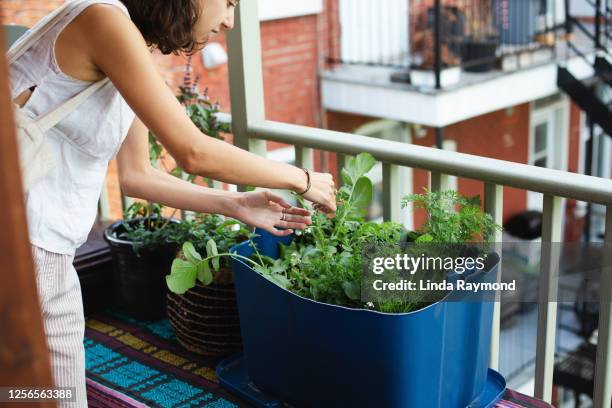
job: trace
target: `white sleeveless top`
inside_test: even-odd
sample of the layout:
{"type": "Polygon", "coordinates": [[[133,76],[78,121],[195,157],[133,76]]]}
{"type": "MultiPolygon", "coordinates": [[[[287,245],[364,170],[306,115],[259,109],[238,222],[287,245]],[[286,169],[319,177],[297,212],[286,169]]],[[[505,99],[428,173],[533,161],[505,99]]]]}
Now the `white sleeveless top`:
{"type": "MultiPolygon", "coordinates": [[[[30,243],[52,252],[71,255],[85,242],[95,220],[98,202],[104,183],[109,161],[115,157],[134,119],[135,115],[110,80],[108,83],[47,133],[48,141],[56,155],[57,166],[44,178],[33,186],[26,195],[26,206],[30,243]]],[[[128,11],[120,0],[71,0],[71,11],[10,67],[10,84],[13,99],[32,86],[37,86],[31,97],[22,109],[24,113],[33,118],[50,111],[88,87],[91,83],[72,78],[61,71],[57,63],[54,52],[56,39],[61,31],[78,15],[90,5],[101,3],[115,5],[129,16],[128,11]]],[[[45,19],[24,35],[38,29],[45,19]]]]}

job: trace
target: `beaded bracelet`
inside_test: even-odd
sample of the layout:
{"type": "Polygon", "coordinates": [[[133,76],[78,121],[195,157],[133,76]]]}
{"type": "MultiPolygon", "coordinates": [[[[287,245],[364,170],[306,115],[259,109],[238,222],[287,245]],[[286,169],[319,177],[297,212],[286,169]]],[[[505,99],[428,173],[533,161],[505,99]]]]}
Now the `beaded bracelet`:
{"type": "Polygon", "coordinates": [[[305,168],[302,168],[302,170],[306,173],[307,177],[307,186],[305,190],[302,192],[297,194],[302,195],[303,195],[309,191],[311,187],[311,179],[309,170],[305,168]]]}

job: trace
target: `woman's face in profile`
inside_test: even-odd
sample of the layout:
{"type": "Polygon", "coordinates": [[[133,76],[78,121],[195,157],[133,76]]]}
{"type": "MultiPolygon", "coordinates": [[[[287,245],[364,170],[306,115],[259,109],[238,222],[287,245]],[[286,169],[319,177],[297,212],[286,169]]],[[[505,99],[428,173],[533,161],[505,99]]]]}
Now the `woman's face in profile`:
{"type": "Polygon", "coordinates": [[[195,36],[199,42],[208,42],[209,39],[223,31],[231,29],[234,24],[234,10],[239,0],[200,0],[201,6],[201,14],[195,28],[195,36]]]}

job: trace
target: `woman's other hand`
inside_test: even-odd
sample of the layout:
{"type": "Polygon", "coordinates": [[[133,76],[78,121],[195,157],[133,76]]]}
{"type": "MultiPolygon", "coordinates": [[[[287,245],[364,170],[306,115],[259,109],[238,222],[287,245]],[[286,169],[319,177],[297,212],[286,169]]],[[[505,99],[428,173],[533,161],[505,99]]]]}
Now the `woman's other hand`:
{"type": "Polygon", "coordinates": [[[331,216],[336,212],[336,192],[337,192],[332,175],[328,173],[311,172],[310,171],[311,187],[304,195],[304,198],[312,202],[314,208],[330,215],[331,216]]]}
{"type": "Polygon", "coordinates": [[[294,229],[304,229],[312,223],[310,212],[306,209],[291,206],[282,197],[278,196],[267,190],[242,193],[237,197],[237,207],[234,217],[248,225],[261,228],[277,236],[286,236],[292,234],[294,229]],[[282,231],[277,228],[284,228],[282,231]]]}

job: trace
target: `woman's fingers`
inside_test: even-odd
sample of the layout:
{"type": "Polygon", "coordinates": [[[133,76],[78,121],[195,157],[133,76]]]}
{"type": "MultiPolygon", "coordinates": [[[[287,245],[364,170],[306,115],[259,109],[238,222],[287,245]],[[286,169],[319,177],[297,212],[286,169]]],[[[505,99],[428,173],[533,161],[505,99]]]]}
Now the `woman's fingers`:
{"type": "Polygon", "coordinates": [[[279,222],[275,223],[275,227],[277,227],[289,229],[304,229],[308,227],[308,225],[303,223],[295,222],[281,221],[277,221],[279,222]]]}
{"type": "Polygon", "coordinates": [[[293,230],[289,229],[280,230],[276,228],[272,227],[264,227],[265,230],[274,235],[277,236],[281,237],[289,235],[293,233],[293,230]]]}
{"type": "Polygon", "coordinates": [[[284,208],[292,208],[291,204],[287,203],[283,198],[269,191],[266,191],[266,198],[270,201],[271,201],[280,205],[284,208]]]}
{"type": "Polygon", "coordinates": [[[289,214],[287,209],[287,212],[280,214],[278,221],[273,225],[278,226],[285,228],[290,228],[303,229],[308,227],[308,225],[312,224],[312,220],[310,216],[306,216],[300,215],[289,214]]]}
{"type": "Polygon", "coordinates": [[[286,215],[287,214],[300,215],[304,216],[308,216],[310,215],[310,211],[308,209],[297,207],[292,207],[285,210],[286,215]]]}
{"type": "Polygon", "coordinates": [[[287,209],[284,213],[284,218],[282,212],[280,217],[281,221],[285,221],[302,223],[308,225],[312,224],[312,219],[309,211],[304,212],[299,209],[292,207],[291,209],[287,209]]]}

